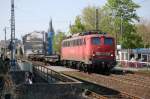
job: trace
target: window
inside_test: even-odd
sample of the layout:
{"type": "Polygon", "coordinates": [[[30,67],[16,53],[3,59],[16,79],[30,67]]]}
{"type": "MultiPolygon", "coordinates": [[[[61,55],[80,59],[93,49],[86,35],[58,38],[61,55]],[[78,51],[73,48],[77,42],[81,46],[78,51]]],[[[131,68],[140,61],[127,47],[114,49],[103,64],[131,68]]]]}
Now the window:
{"type": "Polygon", "coordinates": [[[98,37],[93,37],[92,40],[92,44],[96,45],[100,45],[100,38],[98,37]]]}
{"type": "Polygon", "coordinates": [[[76,46],[85,45],[85,39],[76,39],[72,40],[64,41],[62,44],[63,47],[67,47],[76,46]]]}
{"type": "Polygon", "coordinates": [[[104,44],[108,45],[112,45],[113,43],[113,39],[111,38],[105,38],[104,40],[104,44]]]}

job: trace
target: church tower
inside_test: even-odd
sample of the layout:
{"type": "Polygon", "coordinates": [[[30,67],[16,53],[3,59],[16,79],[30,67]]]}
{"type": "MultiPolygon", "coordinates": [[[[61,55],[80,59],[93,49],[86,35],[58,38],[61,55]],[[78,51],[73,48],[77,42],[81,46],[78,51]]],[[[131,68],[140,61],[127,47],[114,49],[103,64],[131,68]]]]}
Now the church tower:
{"type": "Polygon", "coordinates": [[[52,18],[49,23],[48,34],[46,37],[48,42],[48,50],[47,48],[48,55],[52,55],[53,53],[53,41],[54,35],[54,31],[52,23],[52,18]]]}

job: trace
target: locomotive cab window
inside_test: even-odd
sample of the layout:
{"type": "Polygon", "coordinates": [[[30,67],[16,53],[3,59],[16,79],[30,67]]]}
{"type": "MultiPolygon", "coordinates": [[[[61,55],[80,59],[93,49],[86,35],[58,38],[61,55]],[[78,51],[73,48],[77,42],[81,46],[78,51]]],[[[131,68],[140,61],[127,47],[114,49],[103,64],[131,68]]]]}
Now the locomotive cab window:
{"type": "Polygon", "coordinates": [[[92,44],[96,45],[100,45],[100,38],[98,37],[92,37],[91,41],[92,39],[92,44]]]}
{"type": "Polygon", "coordinates": [[[104,44],[107,45],[112,45],[113,43],[113,39],[111,38],[105,38],[104,40],[104,44]]]}

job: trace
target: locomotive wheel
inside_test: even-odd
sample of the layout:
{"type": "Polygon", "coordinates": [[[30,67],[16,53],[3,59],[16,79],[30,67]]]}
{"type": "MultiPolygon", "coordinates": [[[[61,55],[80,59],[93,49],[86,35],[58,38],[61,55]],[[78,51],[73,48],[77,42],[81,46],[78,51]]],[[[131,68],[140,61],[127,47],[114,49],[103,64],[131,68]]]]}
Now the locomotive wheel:
{"type": "Polygon", "coordinates": [[[85,65],[86,64],[82,63],[82,69],[85,73],[85,65]]]}
{"type": "Polygon", "coordinates": [[[65,67],[68,67],[68,64],[66,60],[65,63],[65,67]]]}
{"type": "Polygon", "coordinates": [[[110,75],[110,68],[106,67],[108,68],[105,68],[105,72],[104,70],[105,75],[110,75]]]}
{"type": "Polygon", "coordinates": [[[73,68],[73,62],[71,61],[69,61],[69,68],[73,68]]]}
{"type": "Polygon", "coordinates": [[[87,69],[88,73],[91,73],[92,72],[91,68],[92,70],[91,65],[87,65],[87,69]]]}
{"type": "Polygon", "coordinates": [[[81,63],[81,71],[84,71],[85,73],[85,64],[83,63],[81,63]]]}
{"type": "Polygon", "coordinates": [[[77,65],[78,66],[76,66],[78,70],[80,70],[80,66],[78,62],[77,65]]]}
{"type": "Polygon", "coordinates": [[[64,67],[66,67],[67,64],[65,60],[63,62],[64,67]]]}
{"type": "Polygon", "coordinates": [[[69,61],[66,61],[66,67],[69,68],[69,61]]]}
{"type": "Polygon", "coordinates": [[[77,69],[81,71],[82,71],[82,69],[81,65],[82,65],[79,61],[77,64],[77,69]]]}
{"type": "Polygon", "coordinates": [[[97,65],[94,70],[95,70],[96,73],[100,73],[102,71],[99,65],[97,65]]]}
{"type": "Polygon", "coordinates": [[[73,69],[76,69],[76,63],[74,62],[72,62],[72,65],[73,69]]]}
{"type": "Polygon", "coordinates": [[[84,72],[88,72],[88,65],[86,64],[84,64],[84,72]]]}
{"type": "Polygon", "coordinates": [[[85,70],[84,63],[81,63],[81,71],[84,71],[85,70]]]}
{"type": "Polygon", "coordinates": [[[62,66],[64,66],[64,61],[60,61],[62,66]]]}
{"type": "Polygon", "coordinates": [[[67,61],[66,63],[66,67],[69,68],[71,68],[70,63],[70,61],[67,61]]]}

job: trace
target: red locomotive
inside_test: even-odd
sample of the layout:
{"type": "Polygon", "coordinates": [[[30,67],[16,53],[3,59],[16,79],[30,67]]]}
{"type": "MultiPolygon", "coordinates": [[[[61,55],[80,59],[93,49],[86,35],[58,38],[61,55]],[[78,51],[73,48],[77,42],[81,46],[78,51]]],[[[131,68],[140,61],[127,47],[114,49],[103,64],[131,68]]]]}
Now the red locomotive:
{"type": "Polygon", "coordinates": [[[88,32],[82,35],[75,36],[68,39],[63,40],[62,43],[61,51],[61,55],[60,57],[63,64],[63,65],[68,66],[75,67],[73,68],[81,69],[85,71],[96,70],[101,71],[101,70],[105,71],[109,71],[110,70],[114,67],[116,62],[115,57],[115,42],[113,37],[107,35],[101,34],[98,32],[88,32]]]}

